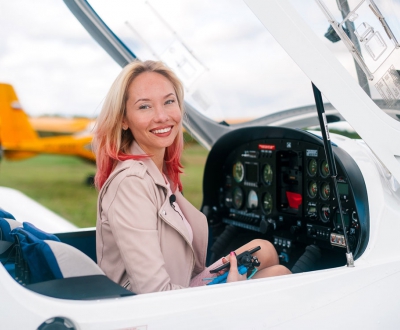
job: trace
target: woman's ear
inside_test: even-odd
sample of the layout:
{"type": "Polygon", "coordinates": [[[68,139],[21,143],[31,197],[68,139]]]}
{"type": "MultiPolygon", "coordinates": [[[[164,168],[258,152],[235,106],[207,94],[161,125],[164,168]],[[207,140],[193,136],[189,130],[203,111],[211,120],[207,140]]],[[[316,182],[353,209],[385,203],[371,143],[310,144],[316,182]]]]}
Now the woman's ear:
{"type": "Polygon", "coordinates": [[[122,128],[123,130],[127,130],[128,128],[128,124],[126,123],[125,116],[122,121],[122,128]]]}

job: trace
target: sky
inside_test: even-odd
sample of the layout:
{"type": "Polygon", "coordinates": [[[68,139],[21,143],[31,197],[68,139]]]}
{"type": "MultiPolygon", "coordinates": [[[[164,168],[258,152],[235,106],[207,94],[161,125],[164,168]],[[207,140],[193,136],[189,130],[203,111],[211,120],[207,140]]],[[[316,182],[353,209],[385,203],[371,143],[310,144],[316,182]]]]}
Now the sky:
{"type": "MultiPolygon", "coordinates": [[[[102,48],[94,41],[61,0],[46,0],[36,1],[24,0],[12,1],[0,0],[0,81],[13,85],[24,109],[30,116],[52,115],[96,117],[100,111],[102,102],[112,82],[121,69],[102,48]]],[[[271,71],[276,70],[283,57],[287,57],[286,72],[292,75],[296,68],[285,53],[276,46],[265,47],[271,38],[256,19],[249,25],[247,19],[253,15],[241,0],[220,1],[217,5],[211,1],[188,2],[179,0],[173,11],[164,1],[152,0],[151,2],[178,33],[199,58],[204,59],[206,70],[187,93],[187,97],[196,96],[210,106],[204,114],[219,119],[225,116],[224,109],[231,111],[234,117],[252,117],[251,109],[262,112],[289,108],[310,103],[304,99],[304,91],[309,89],[309,83],[297,84],[278,73],[270,82],[262,77],[272,77],[271,71]],[[292,83],[290,103],[281,88],[286,87],[292,83]],[[264,66],[259,63],[267,50],[269,57],[264,66]],[[260,51],[252,46],[252,41],[262,45],[260,51]],[[237,4],[246,10],[241,12],[235,11],[237,4]],[[233,25],[235,30],[229,30],[233,25]]],[[[162,49],[167,49],[172,41],[167,28],[144,11],[148,7],[143,0],[126,1],[118,0],[112,3],[131,3],[133,7],[126,20],[133,23],[146,41],[152,40],[151,46],[165,59],[162,49]],[[155,31],[149,28],[158,25],[155,31]]],[[[147,47],[136,40],[140,59],[154,58],[148,51],[140,52],[147,47]]],[[[122,17],[121,11],[111,11],[108,6],[105,13],[112,19],[122,17]]],[[[92,5],[100,12],[102,5],[111,3],[103,0],[92,0],[92,5]]]]}
{"type": "Polygon", "coordinates": [[[0,81],[13,85],[24,109],[30,116],[49,115],[80,116],[96,117],[102,102],[113,80],[121,69],[110,57],[90,36],[71,13],[62,0],[44,0],[36,1],[24,0],[12,1],[0,0],[0,81]]]}
{"type": "MultiPolygon", "coordinates": [[[[152,59],[173,60],[172,49],[181,54],[187,52],[182,45],[186,45],[195,57],[191,63],[201,73],[186,84],[186,94],[206,115],[216,118],[224,117],[229,111],[232,117],[251,117],[255,114],[267,114],[277,110],[283,110],[314,103],[309,80],[279,46],[241,0],[198,1],[176,0],[173,6],[163,0],[115,0],[90,0],[95,9],[118,35],[123,36],[125,41],[141,59],[152,59]],[[149,6],[149,2],[157,11],[156,15],[149,6]],[[119,4],[128,5],[121,11],[119,4]]],[[[12,1],[0,0],[0,82],[13,84],[24,110],[31,116],[52,115],[96,117],[100,111],[103,99],[120,69],[111,57],[94,41],[61,0],[42,0],[38,1],[24,0],[12,1]]],[[[300,12],[314,18],[320,36],[329,48],[336,52],[339,59],[355,75],[353,60],[341,42],[332,44],[323,37],[328,27],[327,19],[312,12],[317,10],[314,0],[290,0],[300,12]]],[[[390,4],[398,9],[400,5],[400,0],[391,0],[390,4]]]]}

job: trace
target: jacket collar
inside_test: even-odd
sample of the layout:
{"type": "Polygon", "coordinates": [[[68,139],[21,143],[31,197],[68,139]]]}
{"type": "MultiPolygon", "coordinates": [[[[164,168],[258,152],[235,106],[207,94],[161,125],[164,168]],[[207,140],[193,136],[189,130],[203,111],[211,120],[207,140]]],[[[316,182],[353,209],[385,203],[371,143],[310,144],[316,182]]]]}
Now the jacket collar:
{"type": "MultiPolygon", "coordinates": [[[[165,182],[164,177],[157,167],[153,161],[151,157],[147,157],[142,159],[141,160],[147,168],[147,170],[153,179],[155,183],[156,184],[163,187],[167,190],[167,186],[165,182]]],[[[135,140],[134,140],[130,148],[130,153],[133,155],[146,155],[146,154],[135,140]]]]}

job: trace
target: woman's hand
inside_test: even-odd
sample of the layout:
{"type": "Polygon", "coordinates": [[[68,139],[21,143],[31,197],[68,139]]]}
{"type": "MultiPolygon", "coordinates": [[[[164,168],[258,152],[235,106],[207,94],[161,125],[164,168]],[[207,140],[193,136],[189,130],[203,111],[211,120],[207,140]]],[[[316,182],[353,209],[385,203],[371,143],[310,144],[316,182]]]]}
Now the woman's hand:
{"type": "Polygon", "coordinates": [[[237,264],[237,260],[235,252],[231,252],[229,258],[230,266],[229,273],[227,279],[227,283],[232,282],[240,281],[248,279],[246,274],[242,275],[239,274],[237,264]]]}

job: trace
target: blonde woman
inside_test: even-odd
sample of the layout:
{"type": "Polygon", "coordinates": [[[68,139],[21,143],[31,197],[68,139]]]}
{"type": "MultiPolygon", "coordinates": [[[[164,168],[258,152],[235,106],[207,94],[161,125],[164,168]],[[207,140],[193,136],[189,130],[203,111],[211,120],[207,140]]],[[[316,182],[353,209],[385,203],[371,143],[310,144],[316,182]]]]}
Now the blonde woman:
{"type": "MultiPolygon", "coordinates": [[[[183,86],[173,72],[161,62],[150,61],[142,62],[136,61],[126,66],[118,76],[107,95],[100,115],[98,119],[93,143],[97,161],[96,186],[99,190],[97,225],[96,235],[98,264],[110,279],[137,294],[178,289],[207,284],[203,279],[211,276],[205,265],[208,235],[208,228],[205,216],[188,202],[181,193],[182,185],[180,178],[182,167],[180,160],[183,148],[182,122],[183,110],[183,86]]],[[[278,258],[275,250],[269,242],[261,240],[247,244],[235,252],[239,253],[257,245],[261,245],[261,250],[256,253],[262,265],[254,278],[286,274],[290,273],[285,267],[278,265],[278,258]]],[[[246,275],[240,275],[237,270],[235,254],[226,258],[231,260],[231,268],[228,278],[229,282],[246,279],[246,275]]],[[[227,260],[219,260],[213,267],[227,260]]]]}

